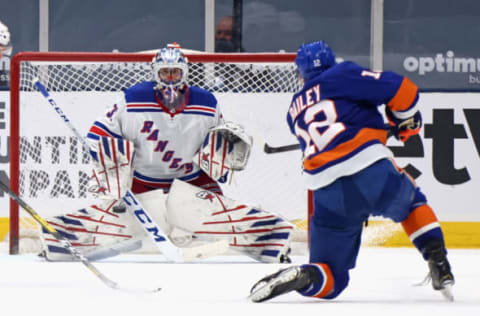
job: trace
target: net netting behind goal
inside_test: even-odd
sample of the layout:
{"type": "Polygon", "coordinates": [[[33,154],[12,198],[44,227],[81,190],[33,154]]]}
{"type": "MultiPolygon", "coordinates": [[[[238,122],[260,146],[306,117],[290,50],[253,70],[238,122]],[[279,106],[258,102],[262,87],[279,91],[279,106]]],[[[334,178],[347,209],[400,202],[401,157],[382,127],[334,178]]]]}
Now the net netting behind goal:
{"type": "MultiPolygon", "coordinates": [[[[46,217],[80,209],[93,202],[87,193],[87,182],[91,171],[89,156],[80,143],[32,84],[33,78],[39,78],[79,132],[85,136],[93,121],[121,96],[122,90],[145,80],[152,80],[151,66],[152,54],[98,53],[21,53],[14,57],[11,72],[11,155],[10,184],[13,190],[37,211],[42,217],[46,217]]],[[[288,106],[293,93],[299,89],[299,83],[293,62],[295,54],[189,54],[189,83],[212,91],[217,98],[226,120],[241,123],[254,137],[254,146],[249,164],[245,171],[235,173],[231,185],[223,185],[224,194],[239,201],[260,206],[267,210],[280,214],[290,220],[304,220],[307,213],[307,198],[300,176],[300,151],[267,156],[259,144],[264,140],[274,145],[282,145],[295,142],[294,137],[289,134],[285,119],[288,106]]],[[[37,236],[31,224],[23,225],[25,213],[20,212],[16,203],[10,203],[10,253],[29,251],[29,246],[22,247],[23,238],[37,236]]]]}

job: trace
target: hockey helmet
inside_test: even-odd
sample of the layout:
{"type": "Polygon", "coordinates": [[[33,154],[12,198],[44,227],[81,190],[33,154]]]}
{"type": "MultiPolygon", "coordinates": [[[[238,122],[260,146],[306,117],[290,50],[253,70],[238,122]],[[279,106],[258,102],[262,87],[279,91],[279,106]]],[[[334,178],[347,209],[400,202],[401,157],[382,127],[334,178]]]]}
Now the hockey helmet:
{"type": "Polygon", "coordinates": [[[321,73],[332,66],[336,64],[335,58],[335,54],[327,44],[323,41],[310,42],[312,43],[302,44],[298,49],[295,61],[299,72],[303,79],[307,80],[321,73]]]}
{"type": "Polygon", "coordinates": [[[188,60],[182,53],[178,44],[174,43],[175,44],[170,44],[165,48],[160,49],[152,61],[152,67],[154,79],[157,83],[158,88],[162,88],[166,87],[173,88],[180,87],[187,83],[188,71],[188,60]]]}

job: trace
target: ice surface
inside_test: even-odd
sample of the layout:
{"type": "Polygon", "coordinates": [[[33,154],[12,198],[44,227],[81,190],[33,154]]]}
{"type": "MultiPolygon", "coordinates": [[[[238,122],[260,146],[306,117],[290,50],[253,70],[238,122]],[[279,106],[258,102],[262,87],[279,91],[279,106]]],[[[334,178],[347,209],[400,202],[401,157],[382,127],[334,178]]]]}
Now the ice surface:
{"type": "MultiPolygon", "coordinates": [[[[296,293],[290,293],[264,303],[251,303],[247,299],[250,288],[257,280],[283,266],[275,264],[261,264],[244,257],[228,255],[188,264],[177,264],[165,263],[163,256],[141,255],[124,255],[100,262],[95,262],[96,267],[110,278],[121,285],[147,289],[162,287],[160,292],[152,294],[134,294],[112,289],[105,285],[80,263],[49,263],[33,255],[9,256],[5,254],[0,254],[0,295],[2,315],[213,315],[245,315],[249,316],[264,315],[280,316],[319,315],[366,315],[373,316],[402,315],[443,316],[480,315],[480,250],[449,250],[449,257],[456,280],[454,288],[455,303],[448,302],[428,284],[427,286],[414,286],[422,281],[427,272],[427,265],[414,248],[362,248],[355,268],[351,274],[350,285],[338,299],[327,301],[302,297],[296,293]]],[[[293,256],[294,263],[306,262],[305,256],[293,256]]]]}

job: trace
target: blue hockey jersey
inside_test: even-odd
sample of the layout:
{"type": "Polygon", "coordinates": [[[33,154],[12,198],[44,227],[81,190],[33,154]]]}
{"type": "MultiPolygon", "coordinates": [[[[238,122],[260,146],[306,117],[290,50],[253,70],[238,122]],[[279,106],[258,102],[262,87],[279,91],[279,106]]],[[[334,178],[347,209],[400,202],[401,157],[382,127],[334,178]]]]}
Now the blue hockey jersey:
{"type": "Polygon", "coordinates": [[[308,187],[313,190],[326,186],[340,177],[356,173],[379,159],[391,157],[392,153],[385,145],[387,137],[387,131],[382,114],[378,110],[378,106],[384,104],[390,108],[398,118],[406,118],[411,116],[417,111],[416,104],[418,100],[418,87],[407,78],[392,72],[372,72],[352,62],[343,62],[332,67],[306,82],[302,89],[293,96],[287,115],[287,121],[291,131],[297,138],[304,153],[303,169],[308,187]]]}

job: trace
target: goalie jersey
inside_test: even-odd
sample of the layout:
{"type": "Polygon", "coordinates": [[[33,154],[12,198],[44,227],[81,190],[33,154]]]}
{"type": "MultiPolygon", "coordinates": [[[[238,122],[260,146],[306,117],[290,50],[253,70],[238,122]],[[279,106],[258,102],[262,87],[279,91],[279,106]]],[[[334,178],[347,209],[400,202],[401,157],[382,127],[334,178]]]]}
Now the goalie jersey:
{"type": "Polygon", "coordinates": [[[150,188],[168,188],[175,178],[189,182],[200,176],[201,171],[197,165],[193,163],[192,159],[201,146],[210,129],[222,123],[223,121],[215,96],[208,91],[194,86],[188,87],[185,93],[184,102],[174,110],[170,110],[161,103],[154,89],[156,82],[148,81],[136,85],[125,90],[122,98],[109,109],[104,115],[95,121],[87,136],[87,140],[91,146],[97,143],[101,136],[124,138],[134,143],[135,151],[133,181],[150,188]]]}
{"type": "Polygon", "coordinates": [[[303,168],[303,174],[309,189],[314,190],[329,185],[338,178],[356,173],[379,159],[393,157],[392,153],[385,145],[387,137],[387,131],[382,114],[378,110],[378,106],[384,104],[401,116],[406,118],[414,115],[417,110],[416,105],[418,98],[418,87],[407,78],[388,71],[382,72],[373,72],[363,68],[352,62],[343,62],[333,66],[319,75],[307,81],[302,89],[293,96],[287,115],[287,122],[291,131],[297,138],[304,153],[303,168]]]}

